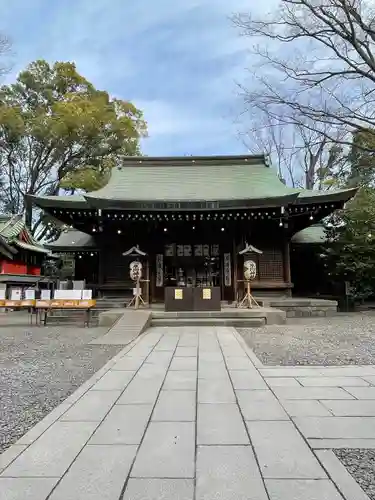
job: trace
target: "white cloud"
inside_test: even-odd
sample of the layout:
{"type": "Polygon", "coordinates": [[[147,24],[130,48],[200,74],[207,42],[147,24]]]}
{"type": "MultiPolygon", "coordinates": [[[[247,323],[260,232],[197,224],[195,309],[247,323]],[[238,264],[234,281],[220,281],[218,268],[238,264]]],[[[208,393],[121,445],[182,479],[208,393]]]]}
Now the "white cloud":
{"type": "Polygon", "coordinates": [[[182,150],[193,148],[225,148],[225,144],[234,144],[236,133],[233,124],[232,108],[238,105],[235,80],[241,80],[247,61],[246,47],[249,41],[242,37],[229,20],[231,14],[238,11],[268,9],[279,0],[265,0],[259,3],[252,0],[144,0],[129,1],[117,0],[87,0],[56,2],[37,0],[29,3],[22,0],[14,0],[0,6],[0,29],[2,20],[14,33],[17,64],[11,78],[28,63],[38,58],[44,58],[52,62],[56,60],[74,60],[79,71],[96,85],[121,98],[133,100],[144,112],[149,125],[150,138],[145,142],[155,151],[165,154],[176,147],[182,150]]]}
{"type": "Polygon", "coordinates": [[[153,137],[166,136],[171,136],[183,134],[191,131],[194,126],[193,121],[191,116],[187,116],[185,110],[167,101],[155,100],[145,100],[135,98],[134,102],[138,108],[144,110],[144,117],[148,124],[148,128],[149,136],[153,137]]]}

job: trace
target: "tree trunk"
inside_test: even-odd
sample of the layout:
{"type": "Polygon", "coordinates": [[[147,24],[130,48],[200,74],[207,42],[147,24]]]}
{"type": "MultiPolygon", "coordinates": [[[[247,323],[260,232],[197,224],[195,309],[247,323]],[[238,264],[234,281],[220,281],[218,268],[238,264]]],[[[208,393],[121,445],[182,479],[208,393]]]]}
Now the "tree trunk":
{"type": "Polygon", "coordinates": [[[32,230],[33,210],[32,202],[31,201],[28,197],[29,196],[25,196],[25,222],[28,229],[32,230]]]}

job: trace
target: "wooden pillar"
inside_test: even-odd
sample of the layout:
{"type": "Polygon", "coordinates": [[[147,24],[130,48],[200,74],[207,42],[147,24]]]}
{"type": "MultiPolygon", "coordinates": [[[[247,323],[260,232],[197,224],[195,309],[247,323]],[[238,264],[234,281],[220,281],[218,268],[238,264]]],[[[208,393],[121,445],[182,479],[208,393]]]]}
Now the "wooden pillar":
{"type": "MultiPolygon", "coordinates": [[[[104,274],[105,270],[104,265],[104,257],[105,259],[103,248],[102,246],[99,250],[98,265],[98,283],[99,287],[104,284],[104,274]]],[[[100,291],[100,296],[102,296],[102,291],[100,291]]]]}
{"type": "Polygon", "coordinates": [[[234,299],[235,303],[237,300],[237,290],[238,270],[238,259],[237,250],[236,239],[234,236],[233,241],[233,283],[234,299]]]}
{"type": "Polygon", "coordinates": [[[290,245],[289,241],[286,240],[284,243],[284,253],[283,251],[284,257],[284,281],[289,284],[291,283],[291,278],[290,257],[290,245]]]}
{"type": "Polygon", "coordinates": [[[221,297],[221,301],[223,301],[226,299],[225,288],[224,279],[225,281],[224,274],[224,249],[223,245],[220,245],[220,279],[221,297]]]}
{"type": "Polygon", "coordinates": [[[148,256],[146,267],[146,300],[149,307],[150,307],[151,303],[150,298],[150,267],[149,258],[148,256]]]}
{"type": "Polygon", "coordinates": [[[156,267],[155,259],[155,255],[153,251],[152,258],[149,254],[149,263],[150,281],[150,285],[151,301],[152,303],[156,302],[156,274],[155,265],[156,267]]]}

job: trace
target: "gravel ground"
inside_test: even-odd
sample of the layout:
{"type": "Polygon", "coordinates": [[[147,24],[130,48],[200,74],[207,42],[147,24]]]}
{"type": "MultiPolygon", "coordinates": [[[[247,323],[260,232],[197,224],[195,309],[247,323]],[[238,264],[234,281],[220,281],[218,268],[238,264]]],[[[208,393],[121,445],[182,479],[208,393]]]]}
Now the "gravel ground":
{"type": "Polygon", "coordinates": [[[342,449],[333,451],[336,455],[362,488],[371,500],[375,500],[375,450],[359,449],[342,449]]]}
{"type": "Polygon", "coordinates": [[[79,326],[25,327],[26,318],[8,314],[0,316],[0,453],[6,449],[72,393],[98,370],[123,347],[119,346],[97,345],[87,345],[91,340],[105,333],[108,328],[84,328],[79,326]]]}
{"type": "Polygon", "coordinates": [[[305,318],[289,320],[287,325],[272,325],[260,328],[238,329],[260,360],[266,365],[324,365],[375,364],[375,311],[340,315],[327,318],[305,318]]]}

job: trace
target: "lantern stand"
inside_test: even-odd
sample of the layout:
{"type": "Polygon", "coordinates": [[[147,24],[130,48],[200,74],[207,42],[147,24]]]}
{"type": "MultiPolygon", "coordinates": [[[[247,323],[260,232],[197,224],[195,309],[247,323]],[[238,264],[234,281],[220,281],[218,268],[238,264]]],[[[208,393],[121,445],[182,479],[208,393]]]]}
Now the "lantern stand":
{"type": "Polygon", "coordinates": [[[146,305],[142,297],[142,291],[140,285],[140,278],[138,277],[136,281],[136,290],[135,294],[132,299],[128,305],[128,307],[131,307],[133,304],[135,309],[139,309],[140,302],[144,307],[146,305]]]}
{"type": "MultiPolygon", "coordinates": [[[[256,262],[247,258],[244,263],[244,280],[238,280],[239,282],[243,282],[245,285],[245,292],[243,298],[237,304],[237,308],[253,308],[253,305],[260,307],[258,303],[255,299],[251,293],[251,281],[254,280],[257,274],[257,269],[256,262]]],[[[248,256],[252,253],[262,254],[263,252],[253,246],[246,243],[245,248],[238,253],[241,255],[248,256]]]]}
{"type": "MultiPolygon", "coordinates": [[[[142,289],[140,285],[141,281],[143,282],[147,282],[150,280],[141,280],[142,272],[142,263],[138,260],[134,260],[129,264],[130,270],[130,278],[136,282],[135,294],[134,294],[132,299],[128,305],[128,308],[132,306],[136,309],[139,309],[140,303],[144,306],[146,306],[142,296],[142,289]]],[[[146,256],[146,253],[141,251],[138,245],[121,254],[124,256],[130,256],[138,258],[141,256],[146,256]]]]}
{"type": "Polygon", "coordinates": [[[253,308],[253,303],[256,307],[260,307],[259,305],[253,296],[252,297],[251,290],[250,281],[246,280],[239,280],[237,281],[242,282],[245,284],[246,288],[245,294],[241,301],[238,303],[237,307],[240,308],[253,308]]]}

